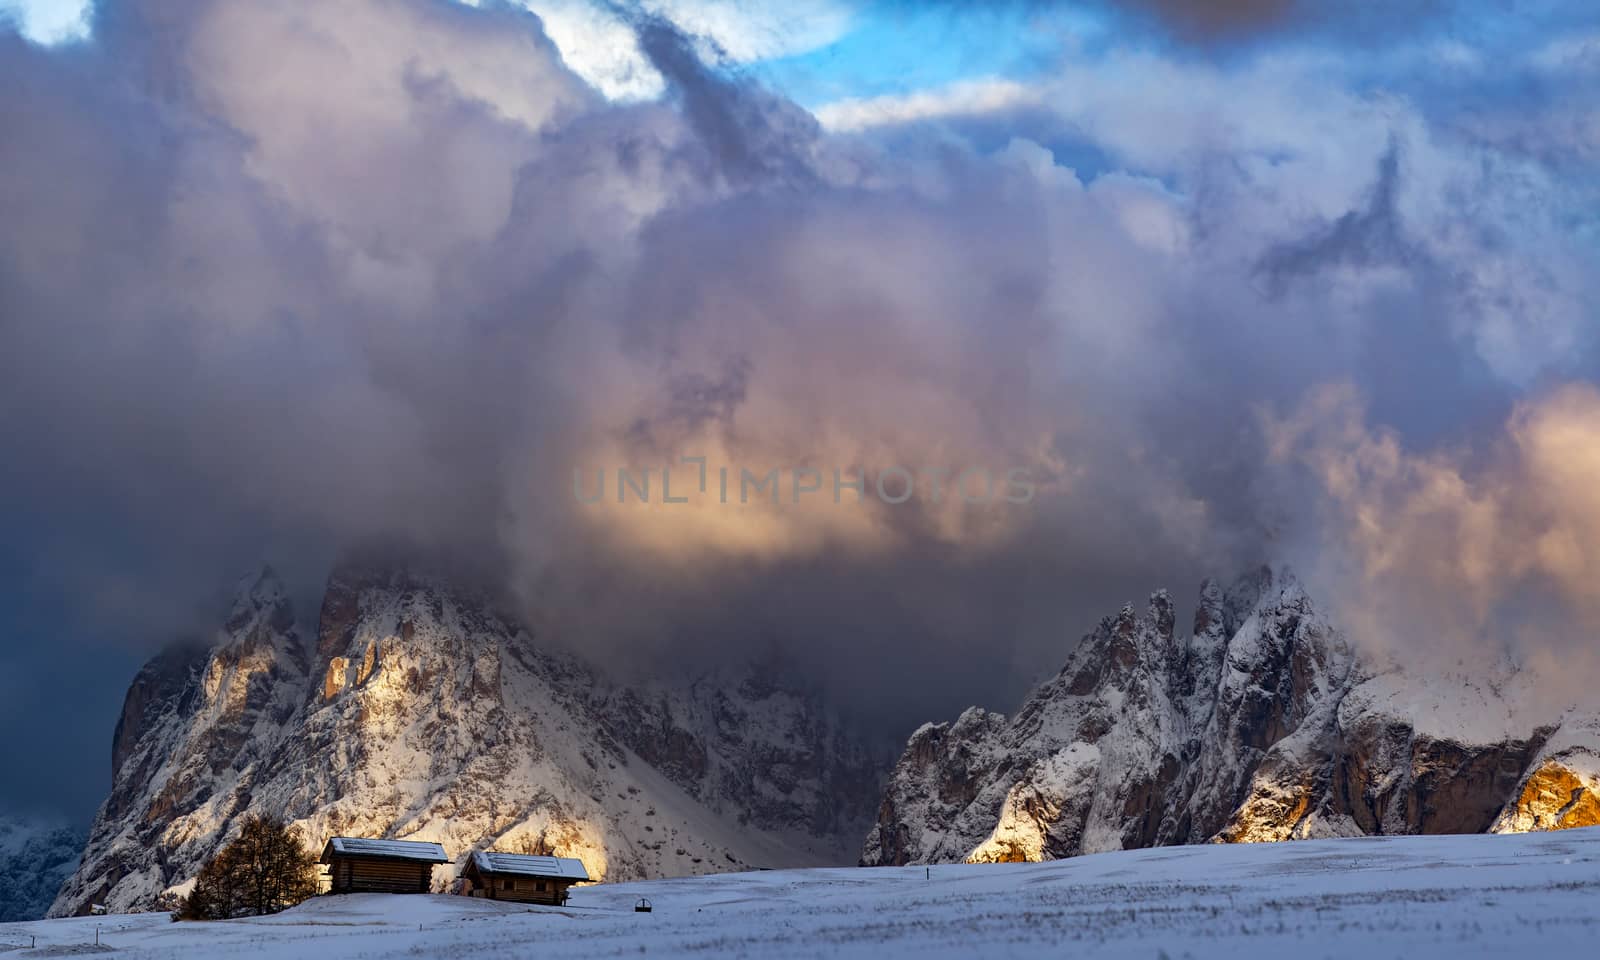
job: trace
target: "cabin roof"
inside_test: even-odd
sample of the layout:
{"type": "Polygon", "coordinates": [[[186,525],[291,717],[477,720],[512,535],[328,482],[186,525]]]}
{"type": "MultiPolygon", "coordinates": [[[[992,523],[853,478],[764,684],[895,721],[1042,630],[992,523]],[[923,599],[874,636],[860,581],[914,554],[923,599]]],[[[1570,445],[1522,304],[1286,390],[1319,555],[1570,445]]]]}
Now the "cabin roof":
{"type": "Polygon", "coordinates": [[[450,862],[441,844],[428,842],[341,837],[334,837],[328,841],[322,856],[323,862],[327,862],[332,855],[400,859],[439,864],[450,862]]]}
{"type": "Polygon", "coordinates": [[[472,863],[480,873],[586,881],[590,879],[581,859],[549,856],[522,855],[489,851],[480,851],[472,853],[472,863]]]}

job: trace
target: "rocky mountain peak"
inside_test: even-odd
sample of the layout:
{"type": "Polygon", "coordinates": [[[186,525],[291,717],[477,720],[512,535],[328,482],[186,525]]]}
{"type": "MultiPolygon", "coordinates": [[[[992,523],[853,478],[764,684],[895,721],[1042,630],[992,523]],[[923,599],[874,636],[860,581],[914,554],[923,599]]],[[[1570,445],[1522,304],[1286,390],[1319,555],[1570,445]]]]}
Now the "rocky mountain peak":
{"type": "Polygon", "coordinates": [[[711,872],[745,866],[794,866],[838,861],[867,828],[877,790],[879,762],[812,694],[788,687],[770,670],[714,682],[630,687],[616,683],[594,666],[538,641],[481,595],[433,575],[379,564],[338,568],[327,582],[313,642],[299,637],[283,586],[268,572],[245,579],[224,627],[209,647],[157,656],[135,679],[116,739],[116,776],[79,865],[52,907],[56,915],[84,912],[93,901],[121,910],[149,908],[163,891],[182,891],[201,865],[251,813],[279,814],[300,825],[313,844],[332,834],[425,839],[443,843],[459,861],[435,874],[444,885],[468,851],[490,847],[552,849],[584,860],[592,876],[619,879],[711,872]]]}
{"type": "Polygon", "coordinates": [[[867,864],[1057,858],[1100,850],[1175,843],[1375,833],[1532,828],[1531,824],[1572,825],[1589,819],[1600,759],[1600,727],[1573,716],[1556,725],[1518,717],[1493,684],[1458,692],[1449,680],[1399,682],[1367,668],[1291,572],[1261,567],[1224,585],[1209,579],[1200,585],[1192,634],[1174,637],[1172,603],[1163,591],[1152,596],[1142,615],[1129,603],[1082,638],[1057,676],[1032,692],[1013,718],[969,709],[954,725],[928,724],[914,733],[893,772],[861,858],[867,864]],[[1501,716],[1499,724],[1466,723],[1467,716],[1501,716]],[[1463,718],[1441,728],[1440,715],[1463,718]]]}
{"type": "Polygon", "coordinates": [[[231,610],[223,627],[228,633],[243,633],[251,622],[263,622],[275,630],[286,632],[294,625],[292,606],[286,589],[271,566],[265,566],[258,571],[241,579],[236,583],[231,610]]]}

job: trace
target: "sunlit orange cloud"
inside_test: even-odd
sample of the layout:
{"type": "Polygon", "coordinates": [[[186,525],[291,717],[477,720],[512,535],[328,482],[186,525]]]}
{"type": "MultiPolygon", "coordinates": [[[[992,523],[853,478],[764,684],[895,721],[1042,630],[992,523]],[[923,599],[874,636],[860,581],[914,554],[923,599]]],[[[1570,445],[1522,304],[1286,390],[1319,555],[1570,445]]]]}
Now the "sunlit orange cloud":
{"type": "Polygon", "coordinates": [[[1367,424],[1360,396],[1348,384],[1320,388],[1289,416],[1264,418],[1273,458],[1303,464],[1327,495],[1328,553],[1316,562],[1340,602],[1343,619],[1352,635],[1398,655],[1508,657],[1557,683],[1552,689],[1580,690],[1600,675],[1593,640],[1600,627],[1600,597],[1594,589],[1600,561],[1600,392],[1588,384],[1563,385],[1518,406],[1486,449],[1407,450],[1394,432],[1367,424]]]}
{"type": "Polygon", "coordinates": [[[789,454],[765,442],[732,443],[707,431],[684,441],[679,456],[706,458],[706,489],[701,493],[699,463],[643,456],[618,439],[589,445],[561,478],[564,497],[591,534],[612,543],[623,557],[635,550],[688,563],[696,556],[761,560],[804,556],[830,546],[869,556],[905,546],[916,536],[972,547],[996,547],[1026,521],[1035,497],[1060,494],[1068,483],[1064,465],[1047,458],[1044,444],[1024,455],[970,448],[943,440],[904,439],[897,444],[861,439],[834,428],[823,432],[789,454]],[[1026,487],[1007,482],[1011,469],[1026,469],[1026,487]],[[670,475],[670,495],[688,502],[665,502],[664,473],[670,475]],[[648,501],[644,503],[635,485],[648,476],[648,501]],[[968,469],[965,497],[956,487],[957,478],[968,469]],[[629,478],[619,495],[619,471],[629,478]],[[776,470],[776,492],[768,481],[776,470]]]}

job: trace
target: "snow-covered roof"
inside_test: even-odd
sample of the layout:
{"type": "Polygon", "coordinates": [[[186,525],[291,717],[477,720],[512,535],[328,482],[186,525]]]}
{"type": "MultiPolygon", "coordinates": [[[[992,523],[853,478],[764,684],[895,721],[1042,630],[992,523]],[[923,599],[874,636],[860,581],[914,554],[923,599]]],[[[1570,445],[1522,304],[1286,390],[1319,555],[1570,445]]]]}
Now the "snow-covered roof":
{"type": "Polygon", "coordinates": [[[478,872],[582,881],[589,880],[584,864],[577,858],[525,855],[485,851],[478,851],[471,856],[478,872]]]}
{"type": "Polygon", "coordinates": [[[341,837],[333,837],[328,845],[334,854],[414,860],[435,863],[448,863],[449,859],[440,843],[341,837]]]}

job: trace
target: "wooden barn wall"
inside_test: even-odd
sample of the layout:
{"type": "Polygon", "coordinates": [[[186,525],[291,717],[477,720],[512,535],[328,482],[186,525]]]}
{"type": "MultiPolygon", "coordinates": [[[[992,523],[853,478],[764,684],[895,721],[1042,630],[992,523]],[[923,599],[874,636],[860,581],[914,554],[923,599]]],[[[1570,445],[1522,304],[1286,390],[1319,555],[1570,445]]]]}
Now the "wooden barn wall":
{"type": "Polygon", "coordinates": [[[489,875],[474,875],[474,884],[480,888],[474,891],[474,895],[500,900],[558,905],[571,883],[553,880],[544,880],[545,890],[538,890],[539,880],[527,878],[511,878],[489,875]],[[512,889],[503,889],[506,879],[512,879],[512,889]]]}
{"type": "Polygon", "coordinates": [[[427,892],[431,886],[432,865],[413,861],[351,858],[338,858],[331,867],[331,884],[334,892],[359,891],[406,893],[414,892],[427,892]]]}

